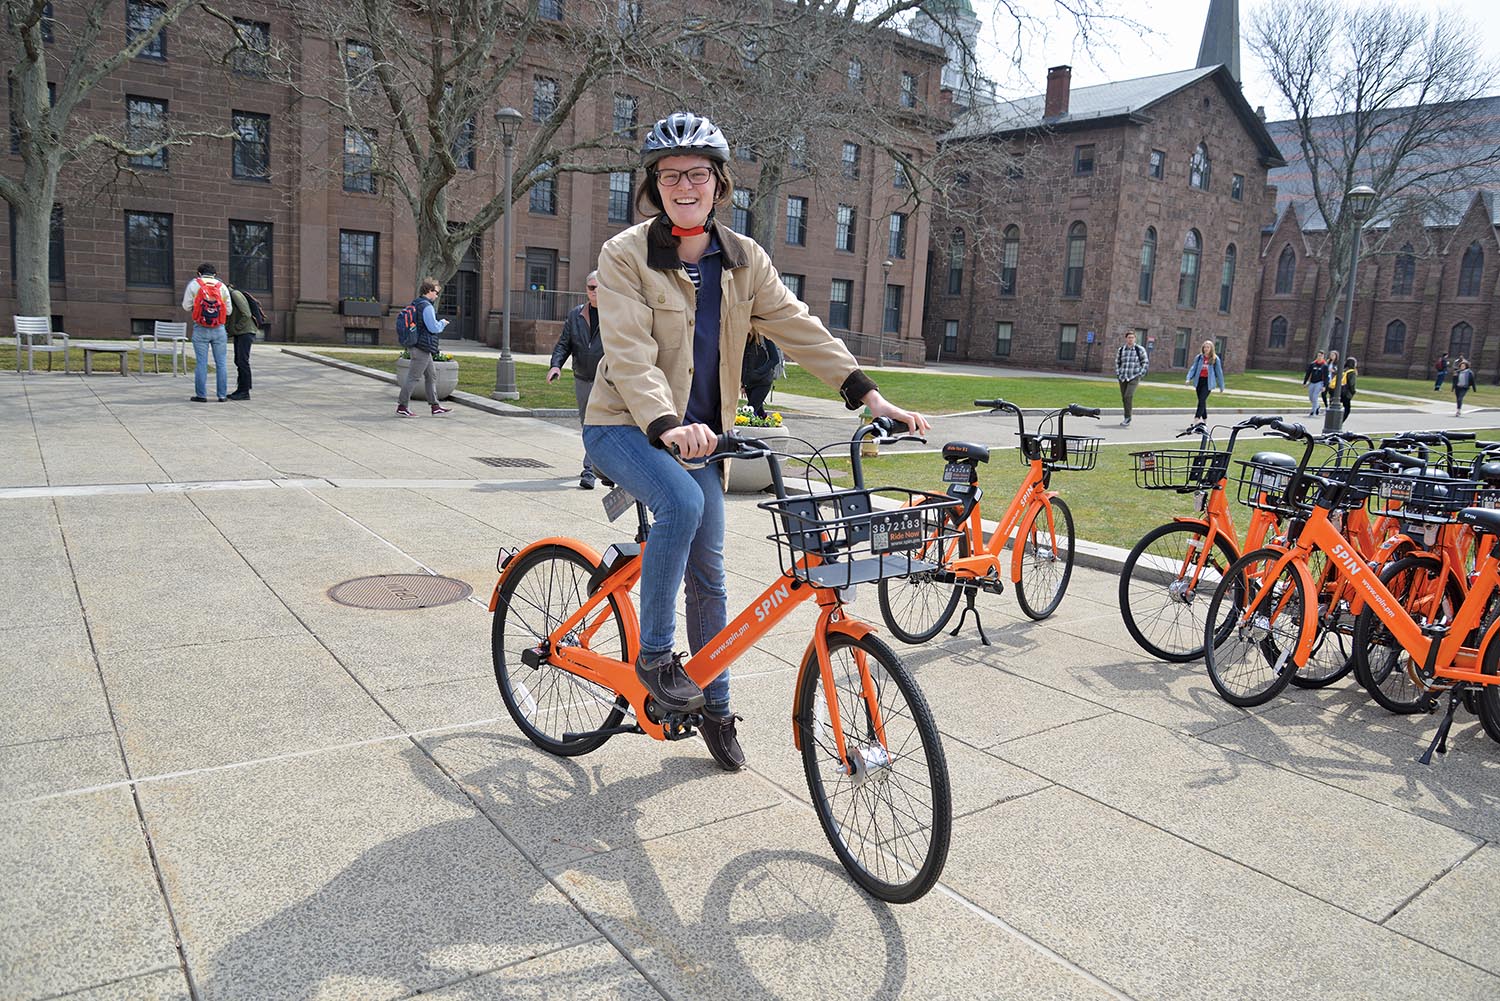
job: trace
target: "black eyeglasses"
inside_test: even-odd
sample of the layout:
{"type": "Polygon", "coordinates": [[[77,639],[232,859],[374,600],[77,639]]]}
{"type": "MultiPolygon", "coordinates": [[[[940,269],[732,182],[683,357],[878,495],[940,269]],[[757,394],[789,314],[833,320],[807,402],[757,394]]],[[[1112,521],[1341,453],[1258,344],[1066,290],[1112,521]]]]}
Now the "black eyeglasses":
{"type": "Polygon", "coordinates": [[[696,167],[685,171],[666,169],[656,171],[656,179],[663,188],[672,188],[677,186],[684,177],[694,186],[704,186],[714,177],[714,171],[708,167],[696,167]]]}
{"type": "Polygon", "coordinates": [[[588,285],[586,287],[588,291],[597,291],[598,287],[597,285],[588,285]]]}

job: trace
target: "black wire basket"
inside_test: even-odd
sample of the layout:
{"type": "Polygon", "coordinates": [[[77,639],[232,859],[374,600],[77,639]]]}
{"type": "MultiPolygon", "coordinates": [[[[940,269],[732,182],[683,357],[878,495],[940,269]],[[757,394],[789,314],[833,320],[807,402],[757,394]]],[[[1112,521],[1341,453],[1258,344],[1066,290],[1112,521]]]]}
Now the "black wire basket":
{"type": "Polygon", "coordinates": [[[1402,522],[1425,524],[1440,524],[1449,522],[1464,508],[1482,506],[1486,497],[1493,497],[1493,491],[1474,481],[1438,476],[1394,472],[1375,475],[1369,497],[1370,513],[1393,517],[1402,522]]]}
{"type": "Polygon", "coordinates": [[[1051,434],[1027,434],[1020,434],[1021,442],[1020,455],[1023,466],[1040,459],[1046,471],[1088,471],[1094,469],[1097,462],[1099,446],[1103,439],[1098,437],[1051,434]]]}
{"type": "Polygon", "coordinates": [[[1197,449],[1159,449],[1131,453],[1137,487],[1149,490],[1173,490],[1179,492],[1190,492],[1216,486],[1218,482],[1226,477],[1231,456],[1231,452],[1197,449]]]}
{"type": "Polygon", "coordinates": [[[1274,513],[1282,517],[1305,517],[1310,513],[1326,483],[1342,485],[1337,504],[1329,505],[1331,509],[1348,511],[1363,507],[1374,489],[1379,474],[1366,468],[1354,473],[1349,466],[1336,465],[1307,468],[1299,478],[1292,467],[1242,460],[1237,463],[1241,468],[1237,478],[1239,502],[1249,507],[1274,513]]]}
{"type": "Polygon", "coordinates": [[[956,553],[964,525],[953,518],[961,509],[949,495],[897,487],[885,487],[810,494],[761,502],[759,506],[773,513],[775,530],[767,537],[776,543],[781,571],[816,587],[837,588],[935,570],[956,553]],[[889,502],[877,506],[876,498],[889,502]]]}

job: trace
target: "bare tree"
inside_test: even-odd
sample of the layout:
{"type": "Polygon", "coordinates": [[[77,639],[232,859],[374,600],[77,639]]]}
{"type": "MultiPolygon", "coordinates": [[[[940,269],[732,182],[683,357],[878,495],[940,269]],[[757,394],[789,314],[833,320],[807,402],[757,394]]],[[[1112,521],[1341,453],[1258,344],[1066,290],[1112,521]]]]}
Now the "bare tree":
{"type": "Polygon", "coordinates": [[[1357,184],[1369,184],[1378,194],[1370,218],[1388,222],[1410,214],[1422,219],[1449,196],[1472,187],[1479,172],[1500,162],[1500,148],[1478,140],[1487,133],[1474,101],[1494,88],[1496,68],[1484,59],[1478,30],[1453,14],[1371,3],[1352,8],[1339,0],[1272,0],[1253,14],[1249,38],[1295,121],[1299,157],[1309,177],[1311,203],[1327,225],[1328,237],[1322,248],[1330,282],[1319,322],[1318,347],[1326,349],[1338,304],[1347,284],[1350,249],[1357,230],[1350,214],[1343,211],[1344,195],[1357,184]]]}

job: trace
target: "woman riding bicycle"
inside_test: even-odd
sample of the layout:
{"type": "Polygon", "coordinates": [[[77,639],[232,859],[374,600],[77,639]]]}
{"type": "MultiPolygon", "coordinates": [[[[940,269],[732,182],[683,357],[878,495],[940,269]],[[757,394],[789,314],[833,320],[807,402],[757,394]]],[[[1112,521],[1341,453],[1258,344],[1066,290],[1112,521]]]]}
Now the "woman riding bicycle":
{"type": "Polygon", "coordinates": [[[671,712],[703,712],[702,733],[714,760],[730,771],[745,765],[730,708],[727,670],[702,690],[687,677],[673,651],[678,581],[685,585],[688,644],[694,652],[726,624],[727,600],[723,562],[724,504],[719,468],[682,464],[709,456],[720,432],[732,428],[746,340],[770,335],[788,356],[841,394],[848,409],[864,408],[926,431],[926,419],[888,403],[848,352],[786,287],[761,247],[714,221],[714,207],[730,201],[729,146],[721,130],[704,117],[679,111],[655,123],[641,149],[645,175],[634,201],[646,219],[605,243],[599,259],[599,309],[604,355],[585,417],[584,442],[595,467],[646,505],[654,519],[644,554],[640,598],[641,649],[635,671],[657,704],[671,712]]]}

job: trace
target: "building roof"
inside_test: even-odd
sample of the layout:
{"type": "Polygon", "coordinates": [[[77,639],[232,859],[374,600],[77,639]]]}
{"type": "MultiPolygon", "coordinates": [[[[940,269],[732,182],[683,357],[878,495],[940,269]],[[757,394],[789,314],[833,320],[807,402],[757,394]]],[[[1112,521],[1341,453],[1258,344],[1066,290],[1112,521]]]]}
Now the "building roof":
{"type": "Polygon", "coordinates": [[[1045,93],[976,107],[962,114],[941,141],[1007,136],[1046,129],[1061,131],[1097,126],[1113,120],[1132,121],[1140,125],[1153,120],[1149,109],[1189,86],[1215,76],[1231,107],[1260,147],[1263,161],[1269,166],[1278,166],[1285,162],[1264,124],[1246,103],[1238,84],[1225,66],[1219,65],[1071,89],[1067,114],[1044,119],[1045,93]]]}
{"type": "Polygon", "coordinates": [[[1241,80],[1238,0],[1210,0],[1209,7],[1197,62],[1197,67],[1210,67],[1220,64],[1225,64],[1236,81],[1241,80]]]}

